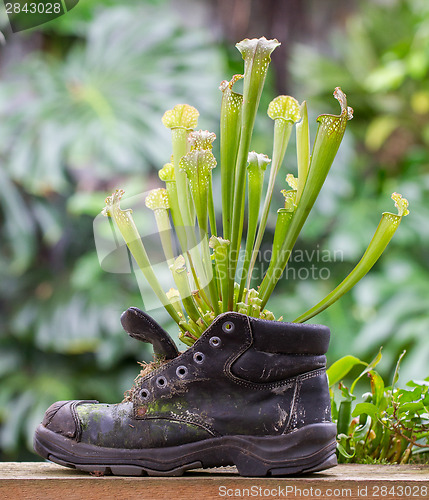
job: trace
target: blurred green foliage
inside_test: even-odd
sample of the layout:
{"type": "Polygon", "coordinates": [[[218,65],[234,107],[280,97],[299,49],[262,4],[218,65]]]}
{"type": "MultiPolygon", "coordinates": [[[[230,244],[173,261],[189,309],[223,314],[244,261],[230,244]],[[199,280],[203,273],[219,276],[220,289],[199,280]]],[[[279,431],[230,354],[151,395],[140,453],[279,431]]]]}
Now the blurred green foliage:
{"type": "MultiPolygon", "coordinates": [[[[142,302],[134,275],[106,273],[101,269],[94,246],[93,219],[104,205],[104,199],[118,182],[133,195],[147,190],[153,172],[169,159],[169,136],[161,122],[164,110],[180,101],[188,102],[202,110],[207,120],[202,126],[208,128],[220,102],[219,83],[223,77],[221,54],[206,31],[186,27],[168,2],[124,2],[119,8],[116,2],[80,2],[71,14],[43,27],[43,31],[16,35],[27,41],[33,37],[42,37],[42,50],[32,51],[3,68],[0,92],[0,294],[0,460],[29,459],[33,431],[48,406],[55,400],[85,398],[116,402],[139,371],[136,361],[151,358],[151,352],[143,345],[139,346],[122,331],[119,320],[121,312],[131,305],[141,306],[142,302]]],[[[146,217],[139,222],[148,226],[154,223],[146,217]]],[[[156,318],[164,324],[167,319],[161,312],[156,318]]]]}

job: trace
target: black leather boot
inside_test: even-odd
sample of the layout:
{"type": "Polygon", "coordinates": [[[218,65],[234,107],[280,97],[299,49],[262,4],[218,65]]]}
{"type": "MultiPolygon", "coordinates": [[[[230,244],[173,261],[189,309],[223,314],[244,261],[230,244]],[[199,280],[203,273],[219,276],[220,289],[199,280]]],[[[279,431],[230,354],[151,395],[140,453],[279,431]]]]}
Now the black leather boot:
{"type": "Polygon", "coordinates": [[[260,320],[237,313],[227,313],[220,315],[193,346],[180,355],[168,334],[146,314],[135,308],[131,308],[122,315],[121,321],[126,331],[133,337],[153,344],[157,356],[168,361],[139,380],[128,401],[117,404],[100,404],[95,401],[64,401],[55,403],[47,410],[43,422],[37,429],[34,442],[36,452],[55,463],[85,471],[98,471],[105,474],[128,475],[180,475],[188,469],[235,465],[242,476],[275,476],[319,471],[336,465],[336,426],[331,422],[329,394],[325,366],[330,333],[328,328],[320,325],[295,324],[260,320]]]}

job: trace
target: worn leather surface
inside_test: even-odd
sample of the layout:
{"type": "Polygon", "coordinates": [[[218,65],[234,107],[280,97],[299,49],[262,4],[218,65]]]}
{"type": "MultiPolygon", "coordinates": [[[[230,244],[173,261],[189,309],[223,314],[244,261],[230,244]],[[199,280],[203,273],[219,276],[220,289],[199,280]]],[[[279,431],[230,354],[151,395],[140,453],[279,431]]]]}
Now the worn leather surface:
{"type": "Polygon", "coordinates": [[[280,357],[278,354],[262,352],[256,349],[252,346],[237,359],[231,366],[231,372],[236,376],[252,382],[261,383],[274,382],[290,378],[306,372],[325,367],[327,358],[323,355],[317,356],[306,356],[295,354],[284,354],[280,357]]]}
{"type": "MultiPolygon", "coordinates": [[[[260,336],[258,321],[237,313],[226,313],[219,317],[190,349],[141,380],[139,389],[134,396],[134,415],[136,419],[171,418],[203,426],[215,435],[247,434],[258,435],[276,435],[316,421],[330,421],[330,402],[325,370],[324,354],[329,338],[329,330],[325,327],[304,328],[305,333],[301,335],[301,354],[297,343],[290,339],[290,324],[277,323],[271,332],[267,328],[269,322],[263,322],[262,329],[268,349],[283,352],[292,351],[296,356],[277,354],[270,356],[263,352],[264,345],[259,340],[259,350],[255,349],[254,338],[260,336]],[[305,406],[305,418],[295,418],[298,391],[300,404],[305,406]],[[178,378],[177,373],[180,366],[186,367],[186,377],[178,378]],[[268,368],[258,381],[256,374],[262,366],[268,368]],[[203,361],[199,364],[195,359],[202,354],[203,361]],[[313,405],[316,391],[318,395],[317,405],[313,405]],[[219,339],[219,345],[213,345],[213,339],[219,339]],[[320,355],[306,356],[307,351],[320,355]],[[231,331],[226,328],[227,324],[233,324],[231,331]],[[300,371],[292,364],[299,359],[294,365],[301,365],[300,371]],[[314,380],[312,385],[307,384],[309,380],[314,380]],[[301,389],[308,386],[310,391],[301,389]],[[255,364],[251,368],[252,358],[255,364]],[[161,378],[165,382],[160,386],[161,378]],[[249,371],[246,375],[245,366],[249,371]]],[[[293,325],[294,329],[300,325],[293,325]]]]}
{"type": "Polygon", "coordinates": [[[121,323],[125,331],[134,339],[153,344],[154,353],[157,358],[172,359],[179,355],[177,347],[174,342],[166,331],[146,313],[135,307],[131,307],[124,312],[121,316],[121,323]]]}
{"type": "Polygon", "coordinates": [[[89,403],[94,408],[99,401],[92,400],[88,401],[82,400],[73,400],[71,401],[60,401],[53,404],[46,410],[42,424],[52,432],[59,433],[66,437],[78,440],[80,439],[81,429],[80,421],[76,411],[76,407],[85,403],[89,403]]]}
{"type": "Polygon", "coordinates": [[[147,448],[154,448],[164,446],[170,442],[179,445],[212,437],[214,437],[204,429],[197,426],[183,422],[171,420],[167,422],[163,419],[135,420],[133,416],[132,402],[111,405],[106,404],[88,405],[81,405],[76,408],[81,424],[80,442],[106,447],[113,447],[130,449],[147,448]]]}
{"type": "Polygon", "coordinates": [[[252,326],[255,348],[262,351],[274,353],[319,355],[327,353],[330,337],[330,329],[324,325],[277,322],[252,318],[248,318],[252,326]]]}
{"type": "Polygon", "coordinates": [[[86,404],[60,405],[57,412],[65,422],[61,422],[51,413],[49,422],[51,429],[84,442],[101,446],[127,448],[152,448],[178,445],[211,437],[231,435],[273,436],[288,433],[312,423],[330,422],[330,401],[325,368],[326,360],[325,355],[329,340],[329,328],[317,325],[297,325],[261,321],[236,313],[221,314],[193,346],[141,379],[131,402],[114,405],[86,404]],[[74,433],[70,430],[77,419],[77,428],[74,433]]]}

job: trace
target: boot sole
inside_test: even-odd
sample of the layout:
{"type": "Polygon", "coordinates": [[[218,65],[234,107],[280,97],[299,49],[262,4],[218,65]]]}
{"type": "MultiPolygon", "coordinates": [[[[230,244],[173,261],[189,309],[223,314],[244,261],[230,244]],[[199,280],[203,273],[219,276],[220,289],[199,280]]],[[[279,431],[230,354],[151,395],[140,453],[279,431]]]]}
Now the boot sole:
{"type": "Polygon", "coordinates": [[[172,447],[141,449],[129,449],[107,448],[78,442],[51,431],[42,425],[37,428],[34,439],[34,449],[41,456],[57,464],[83,471],[103,475],[138,476],[180,476],[186,471],[192,469],[235,465],[240,475],[254,477],[293,475],[321,471],[337,465],[336,451],[336,425],[331,423],[320,423],[309,425],[285,435],[263,437],[245,436],[223,436],[172,447]]]}

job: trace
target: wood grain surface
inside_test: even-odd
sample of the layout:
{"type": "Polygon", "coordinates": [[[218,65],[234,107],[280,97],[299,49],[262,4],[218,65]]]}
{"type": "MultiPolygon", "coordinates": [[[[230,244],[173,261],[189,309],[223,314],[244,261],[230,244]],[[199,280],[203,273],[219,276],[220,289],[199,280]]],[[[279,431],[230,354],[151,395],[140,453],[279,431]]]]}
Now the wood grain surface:
{"type": "Polygon", "coordinates": [[[46,462],[9,463],[4,461],[0,466],[0,500],[18,499],[23,500],[57,500],[130,499],[207,500],[225,498],[264,498],[268,499],[287,498],[348,498],[352,499],[371,498],[389,499],[406,498],[429,498],[429,465],[341,465],[323,472],[304,476],[273,478],[241,478],[233,467],[188,471],[181,477],[129,477],[107,476],[97,477],[46,462]]]}

